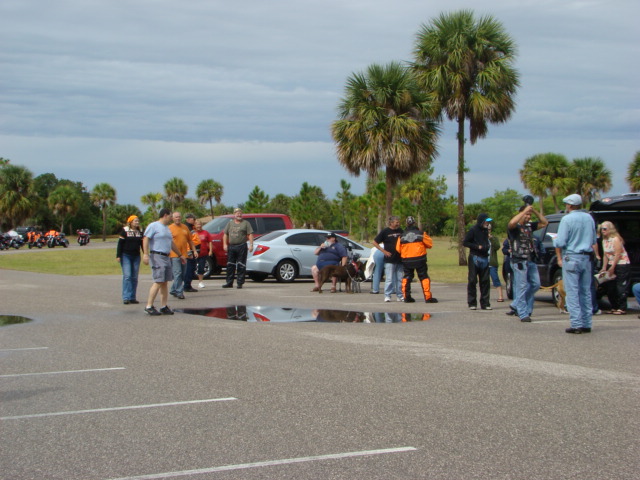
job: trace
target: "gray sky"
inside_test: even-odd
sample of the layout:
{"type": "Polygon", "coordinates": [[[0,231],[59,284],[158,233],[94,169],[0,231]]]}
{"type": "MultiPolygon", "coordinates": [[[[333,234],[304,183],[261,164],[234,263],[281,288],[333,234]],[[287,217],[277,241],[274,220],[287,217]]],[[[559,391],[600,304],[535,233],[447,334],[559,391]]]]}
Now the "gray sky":
{"type": "MultiPolygon", "coordinates": [[[[192,197],[200,180],[211,177],[224,185],[223,203],[233,205],[243,202],[256,184],[268,194],[297,195],[303,181],[320,186],[328,197],[335,197],[341,178],[351,182],[354,194],[364,193],[364,177],[352,177],[338,165],[330,132],[347,77],[373,63],[409,61],[419,27],[443,12],[470,7],[477,15],[490,14],[502,22],[519,47],[518,64],[522,84],[517,96],[517,111],[506,125],[490,126],[488,137],[467,148],[466,200],[472,203],[509,187],[524,192],[517,173],[527,156],[552,151],[572,158],[601,157],[613,174],[613,194],[629,191],[624,179],[628,164],[640,147],[640,96],[637,84],[640,74],[640,3],[636,0],[496,0],[488,1],[360,0],[311,2],[304,0],[183,0],[3,0],[0,4],[0,156],[31,169],[35,175],[52,171],[59,177],[83,182],[89,190],[98,182],[108,182],[117,189],[119,203],[138,203],[143,194],[162,191],[163,184],[174,175],[185,179],[192,197]]],[[[446,175],[450,195],[457,193],[455,126],[446,121],[435,166],[436,175],[446,175]]]]}

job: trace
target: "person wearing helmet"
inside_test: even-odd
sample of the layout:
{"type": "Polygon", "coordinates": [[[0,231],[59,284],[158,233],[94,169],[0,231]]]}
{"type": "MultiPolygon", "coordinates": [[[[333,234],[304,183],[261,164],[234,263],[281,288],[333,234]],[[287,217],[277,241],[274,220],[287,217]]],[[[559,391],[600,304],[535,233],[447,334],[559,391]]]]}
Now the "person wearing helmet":
{"type": "Polygon", "coordinates": [[[402,291],[404,302],[409,303],[416,302],[411,296],[411,282],[414,277],[414,271],[416,272],[422,287],[425,302],[430,303],[437,303],[437,299],[433,297],[430,288],[430,279],[428,275],[427,260],[427,256],[426,251],[434,246],[432,240],[426,232],[424,232],[417,227],[414,217],[410,216],[405,220],[407,227],[401,236],[397,239],[396,246],[396,251],[399,253],[402,260],[403,268],[402,291]]]}

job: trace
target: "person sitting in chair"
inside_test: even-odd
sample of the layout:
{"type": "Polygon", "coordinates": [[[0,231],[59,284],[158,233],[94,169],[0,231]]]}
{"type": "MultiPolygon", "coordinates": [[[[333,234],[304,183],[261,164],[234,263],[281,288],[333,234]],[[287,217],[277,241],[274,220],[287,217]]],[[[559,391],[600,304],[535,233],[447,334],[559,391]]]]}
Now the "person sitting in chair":
{"type": "MultiPolygon", "coordinates": [[[[337,237],[335,233],[329,233],[327,236],[327,240],[317,247],[314,253],[318,256],[316,263],[311,269],[313,278],[315,283],[314,292],[319,291],[321,287],[319,279],[319,273],[322,268],[328,265],[339,265],[346,266],[348,259],[348,254],[346,249],[344,246],[337,242],[337,237]]],[[[336,290],[337,278],[332,276],[332,285],[331,292],[335,294],[336,290]]]]}

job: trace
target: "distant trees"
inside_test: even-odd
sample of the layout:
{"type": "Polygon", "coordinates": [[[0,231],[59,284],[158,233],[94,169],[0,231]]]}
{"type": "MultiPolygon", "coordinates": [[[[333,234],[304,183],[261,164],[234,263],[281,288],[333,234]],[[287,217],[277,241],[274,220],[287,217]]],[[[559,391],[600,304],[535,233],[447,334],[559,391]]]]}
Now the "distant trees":
{"type": "Polygon", "coordinates": [[[608,191],[611,187],[611,173],[601,159],[591,157],[575,159],[570,163],[563,154],[552,153],[536,154],[526,159],[520,173],[522,184],[532,193],[540,197],[540,212],[543,213],[543,202],[546,197],[551,197],[556,212],[560,211],[559,197],[572,193],[577,193],[581,195],[585,204],[589,204],[595,199],[599,198],[602,192],[608,191]]]}
{"type": "Polygon", "coordinates": [[[63,232],[66,221],[75,215],[78,211],[80,207],[81,197],[77,190],[70,185],[66,184],[60,184],[54,191],[49,194],[47,201],[54,215],[58,217],[60,221],[60,227],[59,231],[63,232]]]}
{"type": "Polygon", "coordinates": [[[268,211],[269,202],[270,200],[268,195],[256,185],[250,193],[247,201],[244,205],[244,209],[248,212],[257,213],[263,213],[268,211]]]}
{"type": "Polygon", "coordinates": [[[214,199],[219,206],[223,195],[224,189],[221,184],[212,179],[206,179],[199,183],[196,189],[196,195],[199,201],[203,205],[209,202],[210,211],[210,215],[214,217],[213,202],[214,199]]]}
{"type": "Polygon", "coordinates": [[[174,177],[168,180],[164,185],[165,199],[168,205],[172,211],[176,211],[176,206],[184,200],[186,196],[188,191],[188,187],[182,178],[174,177]]]}
{"type": "Polygon", "coordinates": [[[632,192],[636,192],[640,191],[640,150],[635,155],[634,160],[629,164],[627,172],[626,180],[628,183],[632,192]]]}
{"type": "Polygon", "coordinates": [[[519,85],[519,75],[514,66],[516,53],[516,44],[506,32],[501,23],[489,15],[476,19],[471,10],[462,10],[451,13],[444,13],[423,27],[417,35],[414,51],[414,67],[420,85],[424,91],[434,93],[445,116],[458,124],[458,237],[459,265],[467,265],[466,254],[462,244],[465,229],[464,212],[464,174],[467,169],[464,155],[465,133],[465,122],[469,121],[470,139],[471,145],[488,134],[488,123],[502,123],[507,121],[515,109],[514,97],[519,85]]]}
{"type": "Polygon", "coordinates": [[[109,183],[97,183],[91,193],[91,202],[102,211],[103,229],[103,241],[106,241],[107,215],[107,208],[112,205],[114,205],[117,199],[116,191],[109,183]]]}
{"type": "Polygon", "coordinates": [[[33,174],[25,167],[10,164],[8,160],[0,159],[0,199],[0,224],[5,228],[13,228],[18,226],[30,216],[36,210],[36,204],[34,200],[33,181],[33,174]]]}

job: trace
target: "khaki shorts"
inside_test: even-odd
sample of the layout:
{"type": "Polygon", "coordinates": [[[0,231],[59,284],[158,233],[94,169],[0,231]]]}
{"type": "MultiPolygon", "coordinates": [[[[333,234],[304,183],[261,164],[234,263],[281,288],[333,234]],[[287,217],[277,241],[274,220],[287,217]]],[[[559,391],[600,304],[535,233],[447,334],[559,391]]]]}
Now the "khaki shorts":
{"type": "Polygon", "coordinates": [[[152,271],[152,278],[155,283],[163,283],[168,282],[173,280],[173,275],[170,257],[155,253],[150,253],[150,263],[152,271]]]}

